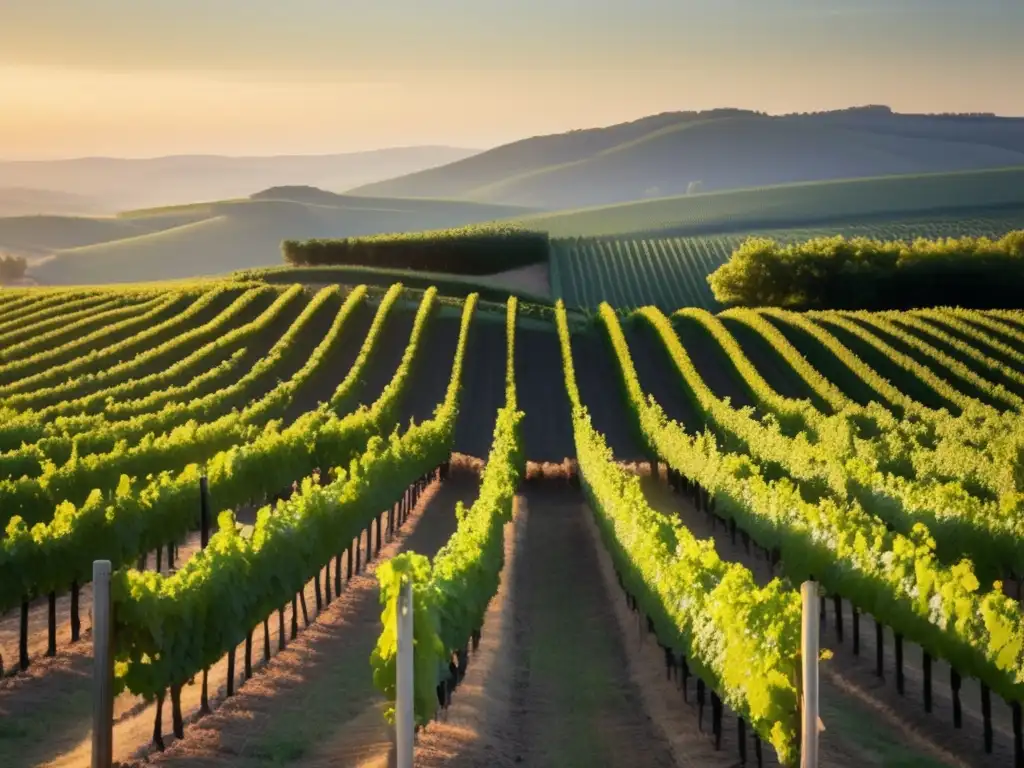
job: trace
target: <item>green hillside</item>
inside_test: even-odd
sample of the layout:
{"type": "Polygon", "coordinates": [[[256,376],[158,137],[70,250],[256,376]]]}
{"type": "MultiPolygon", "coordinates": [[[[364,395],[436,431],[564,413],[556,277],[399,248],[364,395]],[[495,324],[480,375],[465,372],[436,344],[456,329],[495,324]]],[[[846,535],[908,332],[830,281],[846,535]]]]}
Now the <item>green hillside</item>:
{"type": "Polygon", "coordinates": [[[1024,165],[1024,119],[1012,118],[899,115],[882,108],[864,108],[812,115],[771,116],[742,110],[718,110],[702,113],[672,113],[614,126],[525,139],[443,166],[356,188],[356,193],[391,196],[454,197],[485,202],[532,206],[554,210],[680,195],[697,188],[712,191],[835,179],[975,170],[1024,165]]]}
{"type": "Polygon", "coordinates": [[[974,215],[983,210],[1024,205],[1024,166],[1005,169],[956,173],[866,178],[840,181],[805,183],[662,198],[615,205],[528,215],[517,220],[528,227],[546,230],[554,237],[598,236],[629,233],[714,233],[743,231],[760,227],[785,228],[815,224],[850,223],[869,218],[898,221],[912,215],[969,211],[974,215]]]}
{"type": "Polygon", "coordinates": [[[67,220],[60,217],[0,221],[0,248],[51,256],[31,269],[30,275],[45,284],[128,282],[178,278],[225,273],[236,269],[281,265],[281,242],[288,238],[341,237],[457,226],[523,213],[521,208],[439,200],[425,201],[352,197],[320,192],[315,203],[307,200],[315,194],[307,190],[282,188],[244,199],[128,212],[112,218],[67,220]]]}

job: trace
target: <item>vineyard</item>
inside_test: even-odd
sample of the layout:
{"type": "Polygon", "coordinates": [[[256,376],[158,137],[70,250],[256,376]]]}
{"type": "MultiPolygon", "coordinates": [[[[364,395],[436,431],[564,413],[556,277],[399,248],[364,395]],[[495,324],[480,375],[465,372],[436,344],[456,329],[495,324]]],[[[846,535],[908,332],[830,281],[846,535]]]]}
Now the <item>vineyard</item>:
{"type": "Polygon", "coordinates": [[[931,239],[969,235],[997,238],[1011,231],[1024,227],[1024,212],[1019,207],[1004,210],[992,210],[973,216],[960,212],[946,216],[899,218],[860,223],[847,222],[837,226],[808,226],[782,229],[766,228],[733,232],[726,224],[718,225],[723,234],[693,234],[677,236],[655,232],[647,234],[556,239],[552,241],[550,270],[553,293],[569,306],[596,309],[604,300],[617,307],[635,308],[652,305],[667,311],[683,306],[695,306],[710,310],[719,309],[706,277],[728,261],[733,252],[749,237],[765,236],[786,244],[839,234],[849,237],[911,241],[920,237],[931,239]]]}
{"type": "Polygon", "coordinates": [[[417,765],[664,766],[799,765],[801,582],[820,584],[822,765],[1024,765],[1024,613],[1024,312],[947,309],[883,312],[707,311],[705,275],[728,254],[709,237],[597,242],[556,253],[554,266],[567,300],[594,308],[594,315],[478,296],[444,298],[435,288],[274,285],[239,279],[117,289],[0,290],[0,766],[89,765],[93,561],[111,560],[115,658],[114,759],[124,765],[386,765],[392,746],[387,716],[395,695],[395,593],[412,582],[415,596],[417,765]]]}

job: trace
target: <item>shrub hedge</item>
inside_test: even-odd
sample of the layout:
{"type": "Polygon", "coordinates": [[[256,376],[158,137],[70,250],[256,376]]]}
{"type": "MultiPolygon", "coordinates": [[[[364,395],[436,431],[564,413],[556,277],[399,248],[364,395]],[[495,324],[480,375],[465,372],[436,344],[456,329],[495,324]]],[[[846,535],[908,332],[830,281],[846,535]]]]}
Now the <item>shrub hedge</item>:
{"type": "Polygon", "coordinates": [[[451,273],[485,275],[547,261],[549,245],[548,233],[523,229],[515,226],[475,225],[452,229],[337,239],[287,240],[282,245],[285,261],[294,266],[355,265],[451,273]]]}
{"type": "Polygon", "coordinates": [[[815,239],[787,246],[770,239],[752,238],[744,242],[724,265],[707,277],[716,299],[723,304],[737,306],[772,306],[793,309],[906,309],[934,306],[958,306],[972,308],[1024,308],[1024,229],[997,239],[965,237],[908,242],[836,237],[815,239]]]}

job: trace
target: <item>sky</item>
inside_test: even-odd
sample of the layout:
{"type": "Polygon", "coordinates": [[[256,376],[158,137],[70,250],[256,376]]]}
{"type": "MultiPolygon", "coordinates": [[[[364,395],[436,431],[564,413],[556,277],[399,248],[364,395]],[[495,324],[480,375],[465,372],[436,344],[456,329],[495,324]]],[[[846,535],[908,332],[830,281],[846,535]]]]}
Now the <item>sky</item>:
{"type": "Polygon", "coordinates": [[[174,154],[313,154],[423,144],[485,148],[528,136],[620,122],[659,112],[733,106],[780,113],[882,103],[909,112],[981,111],[1024,116],[1024,0],[430,0],[0,0],[0,159],[44,159],[85,156],[147,157],[174,154]]]}

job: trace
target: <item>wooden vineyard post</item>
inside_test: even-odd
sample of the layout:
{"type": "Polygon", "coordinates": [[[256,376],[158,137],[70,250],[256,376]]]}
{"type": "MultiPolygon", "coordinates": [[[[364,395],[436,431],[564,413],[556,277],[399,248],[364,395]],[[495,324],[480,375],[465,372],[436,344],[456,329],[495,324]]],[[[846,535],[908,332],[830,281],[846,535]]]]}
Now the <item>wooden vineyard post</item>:
{"type": "MultiPolygon", "coordinates": [[[[201,549],[205,549],[209,540],[209,526],[210,508],[208,484],[208,478],[204,475],[200,479],[200,538],[201,549]]],[[[204,668],[202,674],[200,712],[205,715],[210,712],[208,697],[208,678],[209,672],[208,668],[204,668]]]]}
{"type": "Polygon", "coordinates": [[[48,595],[48,644],[46,654],[47,658],[56,656],[56,593],[52,590],[48,595]]]}
{"type": "Polygon", "coordinates": [[[818,591],[816,581],[806,581],[801,585],[802,601],[802,626],[801,649],[802,671],[802,716],[801,739],[801,768],[817,768],[818,764],[819,710],[818,702],[819,686],[818,668],[819,646],[819,622],[816,601],[818,591]]]}
{"type": "Polygon", "coordinates": [[[79,605],[80,589],[77,580],[73,580],[71,587],[71,602],[70,613],[71,635],[71,642],[77,642],[80,640],[80,616],[79,605]]]}
{"type": "Polygon", "coordinates": [[[21,603],[19,639],[19,666],[22,671],[27,670],[29,666],[28,645],[29,603],[27,599],[23,599],[21,603]]]}
{"type": "Polygon", "coordinates": [[[94,660],[93,693],[92,768],[109,768],[112,764],[113,703],[113,654],[112,650],[113,614],[110,585],[112,568],[110,560],[94,561],[93,568],[93,655],[94,660]]]}
{"type": "Polygon", "coordinates": [[[208,483],[208,479],[204,474],[200,479],[200,513],[200,524],[201,548],[205,549],[209,540],[210,512],[210,507],[208,483]]]}
{"type": "Polygon", "coordinates": [[[397,616],[397,658],[395,734],[396,744],[396,768],[413,768],[414,724],[413,608],[412,587],[411,582],[404,582],[401,587],[398,597],[397,616]]]}

